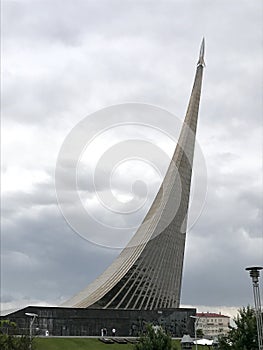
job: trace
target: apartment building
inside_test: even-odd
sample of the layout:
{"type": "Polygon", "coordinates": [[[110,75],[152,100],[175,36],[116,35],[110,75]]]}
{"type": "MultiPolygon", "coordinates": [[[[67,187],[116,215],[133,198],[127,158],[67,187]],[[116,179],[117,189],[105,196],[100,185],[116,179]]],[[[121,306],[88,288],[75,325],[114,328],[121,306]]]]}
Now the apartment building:
{"type": "Polygon", "coordinates": [[[219,314],[215,313],[211,313],[207,312],[208,313],[197,313],[196,316],[198,317],[197,322],[197,330],[200,329],[205,337],[212,337],[220,335],[224,335],[228,333],[230,329],[229,327],[230,323],[230,317],[228,316],[222,315],[220,312],[219,314]]]}

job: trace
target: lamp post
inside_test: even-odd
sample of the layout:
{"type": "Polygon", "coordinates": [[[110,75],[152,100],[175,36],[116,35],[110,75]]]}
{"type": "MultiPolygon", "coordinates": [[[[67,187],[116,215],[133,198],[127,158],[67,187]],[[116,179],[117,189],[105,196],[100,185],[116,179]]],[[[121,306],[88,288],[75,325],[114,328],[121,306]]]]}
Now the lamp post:
{"type": "Polygon", "coordinates": [[[32,336],[33,324],[35,320],[36,317],[38,317],[38,315],[34,313],[25,313],[25,315],[31,317],[30,322],[30,340],[29,349],[31,350],[32,348],[32,336]]]}
{"type": "Polygon", "coordinates": [[[250,272],[250,276],[252,279],[255,308],[256,318],[257,328],[258,340],[259,350],[263,350],[263,323],[262,318],[261,303],[260,299],[259,282],[260,271],[261,269],[262,271],[263,267],[247,267],[246,270],[250,272]]]}
{"type": "Polygon", "coordinates": [[[197,340],[197,326],[199,319],[199,317],[195,316],[189,316],[194,319],[195,319],[194,327],[195,335],[195,346],[196,350],[198,349],[197,340]]]}

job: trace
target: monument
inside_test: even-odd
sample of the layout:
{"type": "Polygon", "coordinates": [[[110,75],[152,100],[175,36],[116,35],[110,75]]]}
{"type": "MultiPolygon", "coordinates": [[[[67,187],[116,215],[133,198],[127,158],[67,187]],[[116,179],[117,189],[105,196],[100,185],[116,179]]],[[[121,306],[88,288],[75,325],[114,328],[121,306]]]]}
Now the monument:
{"type": "Polygon", "coordinates": [[[28,319],[26,313],[33,313],[37,315],[38,328],[44,332],[48,331],[50,335],[100,335],[102,329],[117,329],[117,335],[137,335],[142,332],[147,322],[160,325],[174,336],[180,337],[187,333],[193,335],[194,331],[194,321],[189,317],[195,315],[196,310],[179,308],[180,302],[181,286],[186,234],[195,140],[201,91],[204,62],[204,38],[201,47],[192,92],[184,121],[177,145],[162,184],[144,220],[131,240],[114,262],[107,268],[105,272],[86,288],[59,307],[51,307],[31,306],[5,315],[0,318],[14,320],[21,329],[28,329],[28,319]]]}
{"type": "Polygon", "coordinates": [[[204,64],[204,38],[201,47],[194,83],[188,107],[178,142],[163,182],[144,220],[131,240],[114,262],[97,279],[81,292],[62,305],[67,306],[84,308],[88,307],[97,308],[151,310],[161,308],[178,308],[180,303],[181,285],[188,211],[194,150],[203,72],[204,64]]]}

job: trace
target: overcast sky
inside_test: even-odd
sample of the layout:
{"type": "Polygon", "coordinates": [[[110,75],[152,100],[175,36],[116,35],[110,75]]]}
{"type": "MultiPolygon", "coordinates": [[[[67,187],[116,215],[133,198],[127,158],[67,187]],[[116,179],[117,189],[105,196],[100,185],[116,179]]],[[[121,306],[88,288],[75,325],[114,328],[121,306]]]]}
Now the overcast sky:
{"type": "MultiPolygon", "coordinates": [[[[198,307],[199,311],[220,311],[233,313],[236,308],[253,303],[251,282],[244,268],[256,264],[263,265],[262,206],[262,2],[247,0],[132,1],[102,0],[74,1],[2,0],[2,221],[1,308],[6,309],[35,304],[59,304],[83,288],[101,273],[114,259],[128,240],[145,214],[159,186],[167,164],[167,157],[160,157],[156,167],[145,159],[123,163],[115,169],[111,189],[121,207],[134,196],[138,203],[147,195],[142,209],[135,216],[118,215],[118,220],[112,210],[106,211],[97,198],[97,190],[90,186],[91,170],[97,169],[96,179],[100,194],[108,195],[107,170],[97,161],[115,145],[120,147],[127,139],[153,143],[170,157],[175,146],[173,139],[152,127],[125,126],[112,128],[94,139],[81,157],[80,186],[86,187],[85,201],[95,217],[88,225],[88,236],[76,234],[61,213],[57,203],[55,187],[55,171],[58,155],[66,137],[80,121],[101,109],[112,105],[133,102],[158,106],[183,120],[191,90],[202,36],[206,38],[205,68],[197,137],[205,162],[207,177],[206,184],[195,181],[194,187],[206,186],[207,192],[202,213],[187,235],[181,304],[198,307]],[[140,186],[133,193],[130,189],[135,179],[140,186]],[[97,224],[105,219],[104,229],[98,231],[97,224]]],[[[74,207],[70,194],[65,200],[68,206],[74,207]]]]}

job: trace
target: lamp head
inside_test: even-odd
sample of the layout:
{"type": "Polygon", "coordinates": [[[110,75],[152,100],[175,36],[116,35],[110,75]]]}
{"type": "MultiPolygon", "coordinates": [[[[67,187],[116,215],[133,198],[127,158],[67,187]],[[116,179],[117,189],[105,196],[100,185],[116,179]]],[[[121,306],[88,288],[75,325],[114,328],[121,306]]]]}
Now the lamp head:
{"type": "Polygon", "coordinates": [[[258,278],[259,280],[260,273],[259,271],[263,269],[263,267],[259,267],[255,266],[256,267],[247,267],[246,270],[249,271],[250,271],[250,275],[252,279],[253,283],[258,283],[258,278]]]}
{"type": "Polygon", "coordinates": [[[25,313],[26,316],[34,317],[38,317],[38,315],[34,313],[25,313]]]}

